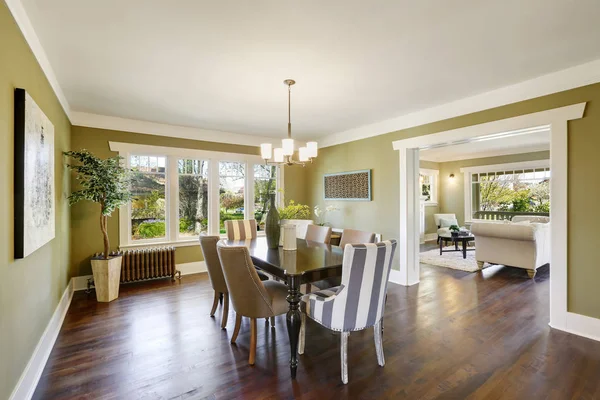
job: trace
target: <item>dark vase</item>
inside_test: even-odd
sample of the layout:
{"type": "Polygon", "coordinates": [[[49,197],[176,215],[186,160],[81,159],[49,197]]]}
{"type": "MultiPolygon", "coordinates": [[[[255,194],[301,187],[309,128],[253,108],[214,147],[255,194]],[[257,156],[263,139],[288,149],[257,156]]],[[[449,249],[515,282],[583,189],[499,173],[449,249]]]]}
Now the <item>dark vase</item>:
{"type": "Polygon", "coordinates": [[[275,195],[271,195],[271,202],[269,210],[267,214],[265,226],[265,232],[267,240],[267,244],[269,248],[274,249],[278,248],[279,244],[280,236],[280,219],[279,214],[275,206],[275,195]]]}
{"type": "Polygon", "coordinates": [[[457,231],[452,231],[451,234],[452,237],[457,237],[459,236],[459,232],[457,231]]]}

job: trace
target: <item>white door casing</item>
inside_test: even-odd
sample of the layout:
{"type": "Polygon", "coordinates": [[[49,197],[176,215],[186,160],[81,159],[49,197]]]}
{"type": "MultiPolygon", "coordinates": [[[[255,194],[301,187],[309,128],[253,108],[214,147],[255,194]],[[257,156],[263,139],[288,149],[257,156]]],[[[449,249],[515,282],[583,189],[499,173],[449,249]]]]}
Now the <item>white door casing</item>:
{"type": "Polygon", "coordinates": [[[572,313],[567,312],[567,196],[568,174],[567,121],[582,118],[587,103],[580,103],[572,105],[520,116],[451,130],[427,135],[394,141],[393,148],[399,152],[400,182],[399,238],[400,266],[399,283],[407,286],[419,283],[419,223],[414,216],[419,215],[418,205],[420,192],[416,190],[419,180],[419,150],[434,145],[449,145],[474,141],[487,136],[534,127],[549,126],[551,138],[550,152],[551,156],[550,165],[552,176],[550,188],[552,203],[551,214],[551,264],[552,272],[550,276],[550,327],[594,338],[600,340],[596,332],[589,332],[589,326],[600,327],[600,321],[572,313]]]}

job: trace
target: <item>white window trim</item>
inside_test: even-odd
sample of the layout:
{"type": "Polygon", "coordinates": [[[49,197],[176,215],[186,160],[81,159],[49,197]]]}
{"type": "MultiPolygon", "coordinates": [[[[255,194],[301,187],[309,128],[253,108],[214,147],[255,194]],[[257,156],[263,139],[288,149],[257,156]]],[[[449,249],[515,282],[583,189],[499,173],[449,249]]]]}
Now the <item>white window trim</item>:
{"type": "Polygon", "coordinates": [[[509,171],[525,169],[546,168],[550,168],[550,162],[549,158],[544,160],[528,161],[511,163],[488,165],[461,168],[460,172],[464,174],[464,198],[465,224],[470,224],[473,222],[481,221],[481,219],[472,218],[472,178],[472,174],[477,173],[485,173],[509,171]]]}
{"type": "MultiPolygon", "coordinates": [[[[117,142],[109,142],[110,150],[118,153],[125,160],[125,164],[129,169],[130,163],[130,156],[135,154],[163,156],[167,158],[166,167],[167,185],[165,189],[166,205],[167,209],[165,215],[166,223],[168,228],[165,238],[131,241],[131,221],[130,217],[131,207],[130,203],[120,208],[119,213],[119,245],[120,249],[141,248],[152,246],[166,245],[178,247],[192,246],[198,243],[196,239],[180,239],[177,224],[171,224],[170,221],[177,221],[178,215],[178,179],[177,158],[196,159],[208,161],[208,176],[209,180],[208,195],[209,219],[208,234],[220,236],[219,227],[219,188],[220,184],[218,163],[222,161],[241,162],[245,164],[245,184],[244,191],[245,195],[244,214],[247,219],[254,218],[254,165],[263,164],[264,160],[259,155],[233,153],[181,148],[117,142]]],[[[284,178],[284,168],[278,166],[277,177],[277,188],[283,188],[284,178]]],[[[276,203],[281,206],[282,196],[278,191],[276,203]]]]}
{"type": "Polygon", "coordinates": [[[420,174],[427,175],[431,177],[432,179],[431,183],[431,187],[430,200],[423,203],[427,207],[437,206],[438,204],[439,172],[439,170],[434,169],[420,168],[420,174]]]}

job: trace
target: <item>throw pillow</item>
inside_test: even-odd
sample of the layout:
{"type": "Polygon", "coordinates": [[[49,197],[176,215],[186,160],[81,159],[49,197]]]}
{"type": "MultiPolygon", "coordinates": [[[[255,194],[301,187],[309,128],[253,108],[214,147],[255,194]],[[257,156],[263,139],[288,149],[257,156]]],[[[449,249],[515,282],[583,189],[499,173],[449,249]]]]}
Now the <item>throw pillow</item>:
{"type": "Polygon", "coordinates": [[[448,228],[453,225],[458,225],[458,222],[456,218],[441,218],[440,221],[440,227],[443,228],[448,228]]]}

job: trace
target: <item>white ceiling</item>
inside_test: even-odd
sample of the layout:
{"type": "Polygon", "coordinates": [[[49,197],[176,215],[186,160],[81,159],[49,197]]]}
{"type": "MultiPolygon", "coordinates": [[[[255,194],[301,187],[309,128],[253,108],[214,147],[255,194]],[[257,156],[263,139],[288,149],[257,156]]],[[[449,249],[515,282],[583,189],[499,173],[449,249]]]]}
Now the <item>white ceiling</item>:
{"type": "Polygon", "coordinates": [[[492,1],[470,0],[396,0],[367,2],[359,0],[299,1],[117,0],[90,1],[72,0],[21,0],[69,104],[73,111],[245,134],[278,137],[286,136],[286,89],[282,81],[289,77],[298,81],[292,92],[292,118],[294,137],[301,139],[319,138],[503,87],[600,58],[600,0],[514,0],[492,1]]]}
{"type": "Polygon", "coordinates": [[[527,153],[532,152],[550,150],[550,130],[537,131],[538,132],[506,137],[502,137],[491,140],[478,141],[467,143],[427,149],[420,151],[420,160],[438,162],[445,162],[478,158],[527,153]]]}

